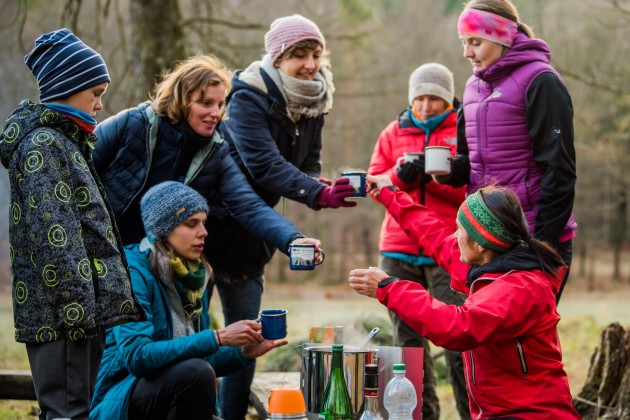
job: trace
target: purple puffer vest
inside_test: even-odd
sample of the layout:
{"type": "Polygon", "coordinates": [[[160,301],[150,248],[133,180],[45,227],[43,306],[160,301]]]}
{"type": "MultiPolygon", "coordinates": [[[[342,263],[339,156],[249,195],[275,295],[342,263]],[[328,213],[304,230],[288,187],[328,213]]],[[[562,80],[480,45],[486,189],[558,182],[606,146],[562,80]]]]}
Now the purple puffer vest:
{"type": "MultiPolygon", "coordinates": [[[[510,188],[516,193],[522,204],[532,235],[535,228],[535,221],[538,210],[537,205],[541,196],[541,185],[542,171],[534,160],[532,140],[528,133],[526,122],[526,109],[527,93],[531,83],[537,76],[545,72],[551,72],[561,80],[560,76],[549,64],[549,49],[542,40],[526,38],[512,48],[497,62],[482,72],[474,75],[468,80],[463,98],[466,135],[471,169],[468,187],[468,195],[485,186],[494,183],[510,188]]],[[[561,235],[561,241],[572,238],[571,232],[577,227],[572,214],[561,235]]],[[[520,34],[517,38],[526,36],[520,34]]]]}

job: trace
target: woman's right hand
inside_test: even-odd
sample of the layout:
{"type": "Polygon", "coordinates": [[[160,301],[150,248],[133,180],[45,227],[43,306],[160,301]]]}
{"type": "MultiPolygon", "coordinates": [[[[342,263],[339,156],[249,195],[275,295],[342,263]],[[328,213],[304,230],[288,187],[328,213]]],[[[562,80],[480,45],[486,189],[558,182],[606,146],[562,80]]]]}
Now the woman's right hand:
{"type": "Polygon", "coordinates": [[[371,197],[377,201],[380,201],[380,190],[385,187],[393,185],[391,178],[387,175],[367,175],[366,179],[367,179],[369,187],[368,189],[368,193],[371,197]]]}
{"type": "Polygon", "coordinates": [[[262,342],[264,339],[262,335],[262,329],[261,324],[253,320],[241,320],[227,326],[217,331],[221,346],[240,346],[248,344],[254,344],[262,342]]]}

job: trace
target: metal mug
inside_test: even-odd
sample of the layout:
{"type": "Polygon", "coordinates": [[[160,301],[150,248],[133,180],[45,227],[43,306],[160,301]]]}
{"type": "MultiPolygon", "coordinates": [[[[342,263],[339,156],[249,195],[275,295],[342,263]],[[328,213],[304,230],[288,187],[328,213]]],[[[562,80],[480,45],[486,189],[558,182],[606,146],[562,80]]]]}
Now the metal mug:
{"type": "Polygon", "coordinates": [[[366,172],[343,172],[340,177],[349,178],[350,182],[354,189],[354,193],[349,198],[358,197],[366,197],[367,192],[366,189],[366,172]]]}
{"type": "Polygon", "coordinates": [[[262,334],[265,339],[274,340],[283,338],[287,336],[287,323],[286,319],[288,310],[284,309],[268,309],[260,312],[260,318],[259,318],[262,328],[262,334]]]}
{"type": "Polygon", "coordinates": [[[325,255],[322,249],[316,249],[315,245],[309,244],[291,244],[289,248],[289,252],[290,270],[314,270],[315,267],[324,261],[325,255]],[[316,258],[319,254],[320,259],[316,258]]]}

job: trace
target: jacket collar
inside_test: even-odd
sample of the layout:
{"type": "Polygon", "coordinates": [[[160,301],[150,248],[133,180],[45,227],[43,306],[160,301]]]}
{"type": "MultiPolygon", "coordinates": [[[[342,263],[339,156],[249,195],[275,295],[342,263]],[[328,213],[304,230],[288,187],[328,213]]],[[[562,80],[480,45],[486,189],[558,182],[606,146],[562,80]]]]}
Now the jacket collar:
{"type": "Polygon", "coordinates": [[[547,44],[541,39],[532,39],[520,31],[516,37],[512,47],[497,61],[489,67],[480,71],[475,71],[474,75],[487,82],[493,83],[504,78],[513,72],[516,68],[532,62],[540,61],[546,64],[550,64],[550,50],[547,44]]]}
{"type": "Polygon", "coordinates": [[[490,274],[503,274],[514,270],[521,271],[526,271],[541,270],[542,268],[538,258],[528,246],[517,246],[517,247],[505,253],[486,264],[480,265],[472,265],[467,276],[467,284],[469,285],[478,278],[490,274]]]}

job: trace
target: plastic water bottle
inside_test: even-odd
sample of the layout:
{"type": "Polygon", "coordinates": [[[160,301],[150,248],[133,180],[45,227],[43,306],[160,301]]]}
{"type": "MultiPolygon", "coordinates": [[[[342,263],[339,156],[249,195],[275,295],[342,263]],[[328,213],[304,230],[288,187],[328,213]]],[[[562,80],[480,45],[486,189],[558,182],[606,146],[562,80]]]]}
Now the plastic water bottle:
{"type": "Polygon", "coordinates": [[[384,405],[389,415],[389,420],[413,420],[413,412],[417,404],[417,398],[415,388],[411,381],[405,377],[406,369],[405,364],[394,364],[392,369],[394,377],[390,380],[385,389],[383,399],[384,405]]]}

